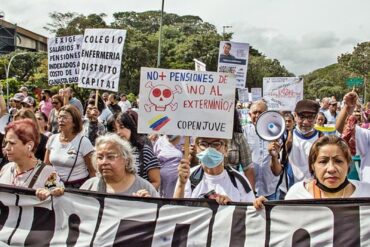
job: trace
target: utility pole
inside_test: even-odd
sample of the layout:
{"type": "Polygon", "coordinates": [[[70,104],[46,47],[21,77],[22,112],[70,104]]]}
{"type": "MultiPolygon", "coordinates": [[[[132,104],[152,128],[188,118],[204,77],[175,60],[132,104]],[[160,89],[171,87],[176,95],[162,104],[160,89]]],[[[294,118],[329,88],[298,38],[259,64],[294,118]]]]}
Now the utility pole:
{"type": "Polygon", "coordinates": [[[158,46],[157,63],[157,68],[159,68],[161,63],[161,50],[162,34],[163,17],[164,11],[164,0],[162,0],[161,15],[160,22],[159,39],[158,46]]]}

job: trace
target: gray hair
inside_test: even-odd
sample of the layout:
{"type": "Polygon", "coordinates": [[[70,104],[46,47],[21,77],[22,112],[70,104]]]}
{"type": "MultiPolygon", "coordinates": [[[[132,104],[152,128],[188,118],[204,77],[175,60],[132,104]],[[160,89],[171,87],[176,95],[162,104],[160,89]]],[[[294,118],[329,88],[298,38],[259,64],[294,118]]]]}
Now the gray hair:
{"type": "Polygon", "coordinates": [[[96,158],[97,154],[97,149],[100,145],[108,143],[115,145],[123,156],[127,161],[127,165],[126,165],[125,169],[128,173],[135,174],[137,173],[133,152],[132,154],[132,149],[131,144],[127,141],[119,137],[117,134],[113,133],[107,133],[106,135],[100,136],[96,139],[95,146],[95,151],[92,158],[93,164],[95,169],[97,170],[96,158]]]}

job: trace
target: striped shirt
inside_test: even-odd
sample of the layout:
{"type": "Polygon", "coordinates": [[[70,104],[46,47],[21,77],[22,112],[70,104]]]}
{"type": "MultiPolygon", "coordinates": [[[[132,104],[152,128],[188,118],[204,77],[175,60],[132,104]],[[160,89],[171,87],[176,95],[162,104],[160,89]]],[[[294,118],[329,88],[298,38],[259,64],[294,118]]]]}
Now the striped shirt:
{"type": "Polygon", "coordinates": [[[160,168],[160,165],[158,159],[155,155],[151,146],[144,144],[143,148],[141,150],[141,157],[143,158],[140,158],[139,151],[136,146],[135,148],[134,146],[133,153],[133,154],[135,158],[135,162],[137,170],[137,174],[143,178],[149,181],[148,172],[151,169],[156,168],[160,168]],[[142,159],[142,164],[141,162],[142,159]]]}

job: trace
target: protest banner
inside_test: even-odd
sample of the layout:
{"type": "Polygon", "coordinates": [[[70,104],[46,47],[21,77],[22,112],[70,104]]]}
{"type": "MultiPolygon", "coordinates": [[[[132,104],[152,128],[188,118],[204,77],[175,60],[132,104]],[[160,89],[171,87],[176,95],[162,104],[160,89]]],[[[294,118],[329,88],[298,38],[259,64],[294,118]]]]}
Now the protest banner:
{"type": "Polygon", "coordinates": [[[246,86],[247,68],[248,64],[249,50],[249,43],[241,43],[229,41],[221,41],[220,44],[219,51],[218,68],[217,72],[231,73],[235,75],[236,79],[236,88],[245,88],[246,86]]]}
{"type": "Polygon", "coordinates": [[[232,135],[233,123],[233,114],[235,106],[235,77],[231,74],[226,74],[213,72],[181,70],[172,70],[152,68],[141,68],[140,91],[139,123],[138,130],[141,133],[159,133],[175,135],[225,138],[230,139],[232,135]]]}
{"type": "Polygon", "coordinates": [[[83,35],[77,35],[73,36],[66,36],[51,38],[48,39],[48,83],[51,87],[53,85],[68,84],[77,83],[78,81],[80,62],[81,49],[82,45],[83,35]]]}
{"type": "Polygon", "coordinates": [[[86,29],[83,40],[81,54],[81,63],[78,87],[97,89],[118,92],[123,48],[126,35],[126,30],[110,29],[86,29]]]}
{"type": "Polygon", "coordinates": [[[297,77],[264,77],[263,80],[263,97],[267,102],[269,110],[288,111],[294,111],[297,102],[303,99],[303,78],[297,77]]]}
{"type": "Polygon", "coordinates": [[[206,71],[206,64],[196,59],[193,59],[193,60],[195,64],[195,71],[206,71]]]}
{"type": "Polygon", "coordinates": [[[249,96],[248,88],[239,88],[237,89],[239,101],[242,103],[245,103],[249,101],[249,97],[248,94],[249,96]]]}
{"type": "Polygon", "coordinates": [[[34,196],[35,190],[19,189],[12,186],[0,185],[0,246],[123,246],[228,246],[235,247],[250,246],[257,247],[324,246],[328,247],[347,246],[370,246],[370,198],[357,198],[330,200],[312,200],[272,201],[266,202],[263,210],[256,211],[250,203],[231,203],[227,205],[218,205],[214,200],[202,199],[176,199],[144,198],[66,189],[65,195],[41,202],[34,196]]]}
{"type": "Polygon", "coordinates": [[[252,100],[253,102],[261,99],[262,97],[262,88],[251,88],[251,94],[252,100]]]}

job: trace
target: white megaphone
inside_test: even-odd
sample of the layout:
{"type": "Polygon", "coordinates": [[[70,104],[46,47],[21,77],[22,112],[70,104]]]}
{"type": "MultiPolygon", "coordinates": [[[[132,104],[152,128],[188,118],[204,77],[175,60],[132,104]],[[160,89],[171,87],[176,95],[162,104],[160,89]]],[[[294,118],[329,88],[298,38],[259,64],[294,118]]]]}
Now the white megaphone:
{"type": "Polygon", "coordinates": [[[262,139],[266,141],[271,141],[279,139],[284,133],[286,128],[286,126],[285,121],[283,117],[279,112],[275,111],[267,111],[263,113],[262,113],[257,120],[256,125],[256,132],[258,136],[262,139]]]}

